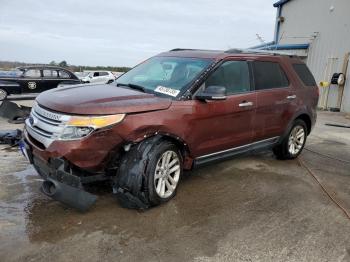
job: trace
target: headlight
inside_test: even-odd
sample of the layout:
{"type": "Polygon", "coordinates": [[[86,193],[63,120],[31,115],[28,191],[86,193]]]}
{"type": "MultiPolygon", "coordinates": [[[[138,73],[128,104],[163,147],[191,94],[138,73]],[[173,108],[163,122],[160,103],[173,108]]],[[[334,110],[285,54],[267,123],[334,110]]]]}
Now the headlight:
{"type": "Polygon", "coordinates": [[[125,118],[125,114],[116,114],[118,115],[98,116],[93,116],[89,117],[81,116],[71,116],[67,122],[65,127],[60,137],[60,140],[73,140],[82,138],[87,136],[93,132],[94,130],[111,126],[120,122],[125,118]]]}
{"type": "Polygon", "coordinates": [[[69,126],[76,126],[83,127],[87,126],[88,127],[92,127],[95,129],[106,127],[116,124],[120,122],[124,119],[125,115],[126,114],[116,114],[118,115],[98,116],[94,117],[74,116],[70,117],[70,118],[67,124],[69,126]]]}
{"type": "Polygon", "coordinates": [[[60,137],[61,140],[70,140],[79,139],[88,136],[94,129],[90,127],[80,127],[68,126],[64,128],[63,132],[60,137]]]}

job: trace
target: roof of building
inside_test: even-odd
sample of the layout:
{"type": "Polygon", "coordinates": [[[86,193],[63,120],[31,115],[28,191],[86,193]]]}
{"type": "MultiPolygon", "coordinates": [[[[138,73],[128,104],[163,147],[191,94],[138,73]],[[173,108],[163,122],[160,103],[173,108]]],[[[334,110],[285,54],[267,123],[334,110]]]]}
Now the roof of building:
{"type": "Polygon", "coordinates": [[[292,0],[280,0],[272,5],[275,7],[279,7],[285,4],[290,1],[292,0]]]}

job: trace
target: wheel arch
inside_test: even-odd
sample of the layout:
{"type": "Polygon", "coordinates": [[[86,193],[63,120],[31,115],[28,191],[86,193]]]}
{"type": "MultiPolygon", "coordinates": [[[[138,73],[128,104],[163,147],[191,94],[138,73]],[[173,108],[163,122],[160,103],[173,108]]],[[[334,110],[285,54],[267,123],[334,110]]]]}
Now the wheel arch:
{"type": "Polygon", "coordinates": [[[304,121],[307,127],[307,135],[309,135],[311,131],[312,127],[312,121],[310,116],[306,111],[303,111],[296,113],[291,119],[286,128],[283,134],[281,135],[278,143],[282,143],[281,142],[289,133],[294,123],[297,119],[300,119],[304,121]]]}
{"type": "Polygon", "coordinates": [[[137,140],[137,144],[149,139],[165,140],[171,142],[176,146],[177,146],[180,151],[181,155],[182,155],[184,168],[185,169],[187,170],[192,168],[193,160],[191,156],[191,151],[189,146],[187,142],[180,137],[176,135],[171,133],[162,132],[158,132],[151,135],[145,137],[144,136],[142,140],[137,140]]]}
{"type": "Polygon", "coordinates": [[[308,114],[304,113],[303,113],[301,114],[300,114],[295,118],[293,122],[298,119],[303,120],[305,123],[307,127],[307,134],[309,135],[311,131],[312,125],[311,118],[308,114]]]}

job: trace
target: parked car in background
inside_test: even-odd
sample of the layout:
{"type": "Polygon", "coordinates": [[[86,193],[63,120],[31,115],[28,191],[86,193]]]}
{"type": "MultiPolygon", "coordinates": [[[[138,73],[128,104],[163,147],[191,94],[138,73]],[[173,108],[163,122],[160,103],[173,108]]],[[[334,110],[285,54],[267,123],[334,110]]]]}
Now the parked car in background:
{"type": "Polygon", "coordinates": [[[31,93],[39,93],[56,87],[63,84],[68,85],[81,83],[77,76],[75,74],[64,68],[53,66],[28,66],[26,67],[18,67],[12,74],[4,75],[0,76],[0,101],[5,99],[8,95],[12,94],[31,93]]]}
{"type": "Polygon", "coordinates": [[[93,71],[88,74],[88,75],[81,78],[81,81],[84,83],[93,83],[100,84],[100,83],[104,84],[108,84],[113,82],[116,78],[114,74],[112,72],[108,71],[93,71]]]}
{"type": "Polygon", "coordinates": [[[84,190],[84,185],[93,181],[110,180],[113,186],[113,191],[124,206],[145,208],[169,201],[175,195],[184,170],[190,170],[195,167],[253,151],[271,148],[278,159],[294,159],[300,154],[316,120],[316,108],[319,95],[316,83],[308,68],[298,57],[267,52],[231,50],[221,51],[189,50],[175,49],[149,59],[119,77],[113,84],[78,86],[48,91],[39,95],[25,126],[23,150],[32,164],[45,181],[42,188],[45,194],[80,209],[87,209],[97,198],[84,190]]]}

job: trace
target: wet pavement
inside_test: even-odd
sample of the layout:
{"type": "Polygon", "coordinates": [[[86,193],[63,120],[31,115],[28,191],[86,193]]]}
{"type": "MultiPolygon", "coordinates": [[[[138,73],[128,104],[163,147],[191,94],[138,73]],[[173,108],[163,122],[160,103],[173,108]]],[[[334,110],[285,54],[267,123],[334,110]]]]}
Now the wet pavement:
{"type": "MultiPolygon", "coordinates": [[[[83,214],[62,205],[42,195],[39,190],[41,180],[33,169],[20,154],[17,148],[5,149],[6,145],[0,145],[0,261],[117,261],[350,261],[350,221],[338,207],[334,204],[297,160],[287,161],[277,161],[270,152],[266,152],[238,158],[198,169],[184,176],[176,197],[168,203],[144,212],[121,208],[112,195],[108,184],[93,188],[99,196],[99,200],[90,212],[83,214]]],[[[307,141],[307,148],[300,158],[316,175],[333,196],[350,212],[350,161],[350,129],[325,126],[325,122],[349,123],[350,120],[340,113],[321,112],[315,129],[307,141]]],[[[4,119],[0,119],[0,130],[20,127],[20,125],[9,125],[4,119]]]]}

